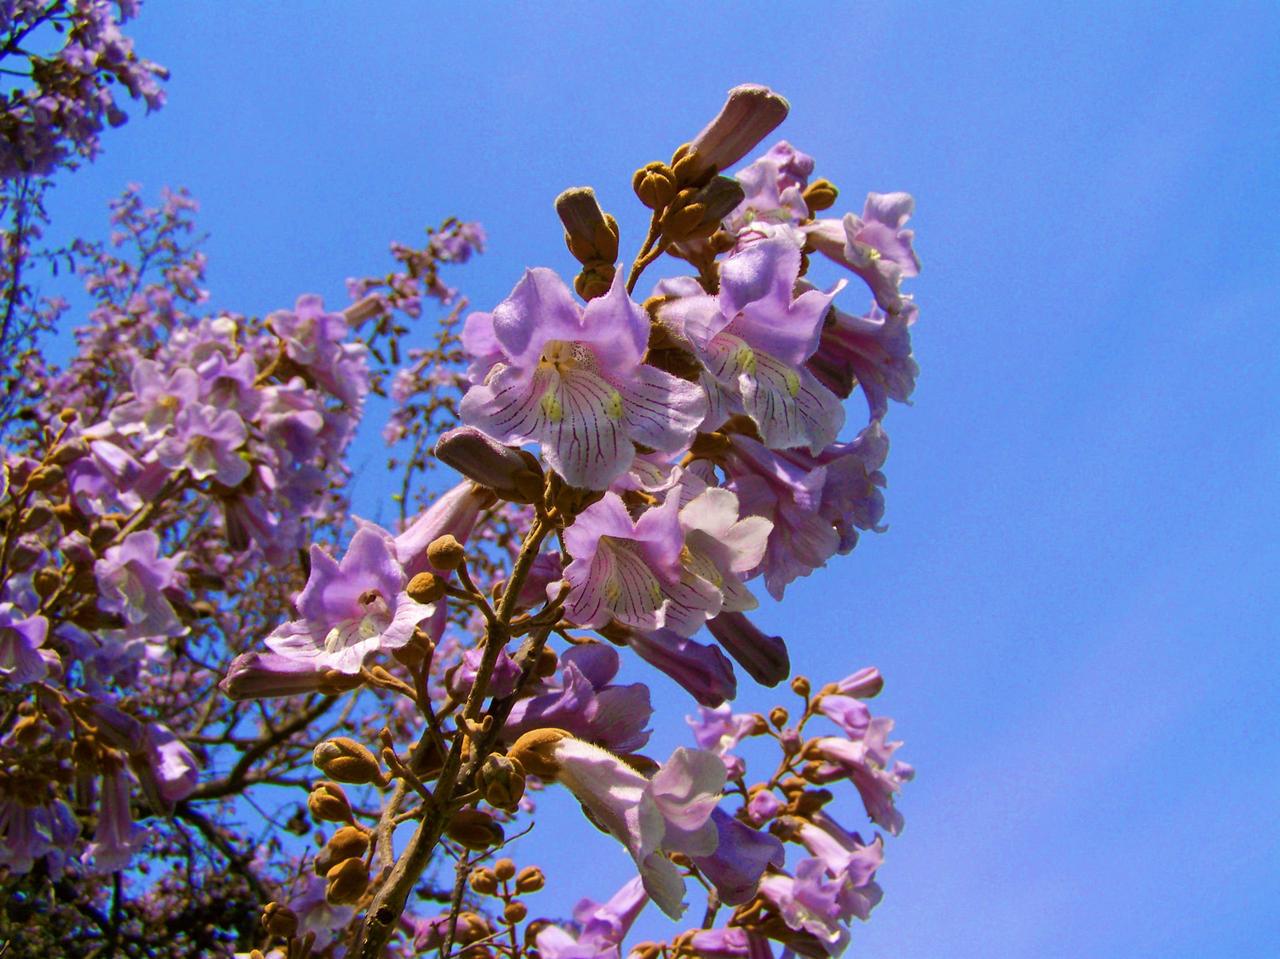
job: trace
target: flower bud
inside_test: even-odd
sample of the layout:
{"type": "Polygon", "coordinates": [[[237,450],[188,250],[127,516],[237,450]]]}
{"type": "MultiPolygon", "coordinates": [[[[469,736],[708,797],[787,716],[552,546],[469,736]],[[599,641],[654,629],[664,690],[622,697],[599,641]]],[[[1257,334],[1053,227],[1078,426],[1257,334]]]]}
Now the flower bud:
{"type": "Polygon", "coordinates": [[[377,760],[371,751],[361,744],[347,737],[339,737],[318,744],[313,751],[313,764],[331,778],[340,782],[355,784],[375,783],[382,786],[386,782],[377,760]]]}
{"type": "Polygon", "coordinates": [[[67,465],[89,455],[89,448],[82,440],[76,439],[61,445],[54,449],[50,457],[52,463],[62,466],[67,465]]]}
{"type": "Polygon", "coordinates": [[[576,187],[563,192],[555,199],[555,208],[565,228],[565,242],[570,251],[582,264],[588,264],[592,261],[602,261],[611,266],[617,261],[619,234],[617,222],[601,210],[593,190],[589,187],[576,187]]]}
{"type": "Polygon", "coordinates": [[[436,568],[442,570],[454,570],[461,566],[465,559],[465,550],[459,541],[451,534],[445,534],[436,538],[428,545],[427,552],[428,561],[436,568]]]}
{"type": "Polygon", "coordinates": [[[494,870],[497,878],[504,881],[508,881],[514,878],[516,874],[516,869],[514,861],[509,858],[503,858],[496,861],[494,865],[494,870]]]}
{"type": "Polygon", "coordinates": [[[534,667],[534,674],[540,678],[548,678],[554,674],[558,666],[558,656],[555,651],[548,646],[544,646],[539,652],[537,661],[534,667]]]}
{"type": "Polygon", "coordinates": [[[467,912],[459,913],[455,936],[456,940],[464,946],[486,938],[492,934],[492,929],[485,918],[473,912],[467,912]]]}
{"type": "Polygon", "coordinates": [[[516,892],[524,894],[533,893],[541,890],[545,884],[545,877],[542,871],[536,866],[527,866],[517,874],[515,881],[516,892]]]}
{"type": "Polygon", "coordinates": [[[811,215],[830,208],[834,205],[838,195],[838,190],[831,182],[825,179],[818,179],[808,186],[803,193],[803,198],[811,215]]]}
{"type": "Polygon", "coordinates": [[[349,822],[353,817],[352,809],[344,790],[335,782],[323,781],[314,786],[308,798],[308,808],[318,821],[349,822]]]}
{"type": "Polygon", "coordinates": [[[61,577],[57,570],[51,567],[45,567],[35,573],[33,579],[33,586],[38,596],[43,599],[51,595],[61,583],[61,577]]]}
{"type": "Polygon", "coordinates": [[[273,901],[264,907],[260,922],[269,935],[286,939],[292,938],[297,933],[299,922],[297,914],[287,907],[273,901]]]}
{"type": "Polygon", "coordinates": [[[526,918],[528,911],[527,907],[522,903],[515,901],[511,901],[505,907],[503,913],[505,920],[510,923],[517,923],[526,918]]]}
{"type": "Polygon", "coordinates": [[[559,767],[554,758],[554,750],[557,743],[572,736],[567,731],[552,727],[548,727],[529,731],[520,736],[508,751],[508,756],[519,764],[526,774],[535,775],[543,779],[553,779],[559,767]]]}
{"type": "Polygon", "coordinates": [[[520,503],[530,503],[541,499],[544,482],[539,461],[529,453],[508,447],[493,440],[474,428],[464,426],[449,431],[442,435],[435,447],[435,455],[439,460],[480,485],[492,490],[504,499],[520,503]]]}
{"type": "Polygon", "coordinates": [[[27,480],[26,485],[27,490],[46,491],[54,487],[64,479],[65,475],[62,467],[56,464],[50,464],[37,468],[27,480]]]}
{"type": "Polygon", "coordinates": [[[356,826],[349,826],[343,827],[336,831],[327,844],[327,848],[334,850],[337,862],[347,858],[358,857],[363,857],[369,848],[369,836],[366,831],[356,826]]]}
{"type": "Polygon", "coordinates": [[[635,172],[632,185],[637,196],[646,207],[657,210],[665,207],[674,197],[677,191],[675,173],[667,164],[655,160],[635,172]]]}
{"type": "Polygon", "coordinates": [[[790,685],[793,692],[802,697],[808,697],[811,690],[810,682],[805,676],[797,676],[792,681],[790,685]]]}
{"type": "Polygon", "coordinates": [[[598,261],[590,261],[575,279],[574,284],[575,291],[585,300],[594,299],[607,293],[611,287],[616,273],[615,265],[598,261]]]}
{"type": "Polygon", "coordinates": [[[769,714],[769,720],[775,728],[781,729],[787,722],[789,718],[788,712],[784,707],[778,706],[772,709],[769,714]]]}
{"type": "Polygon", "coordinates": [[[332,867],[326,875],[326,901],[333,905],[355,904],[366,890],[369,882],[367,866],[361,858],[349,858],[332,867]]]}
{"type": "Polygon", "coordinates": [[[446,834],[452,839],[467,848],[476,851],[482,851],[492,846],[500,844],[505,839],[503,829],[488,813],[474,809],[465,809],[456,813],[446,828],[446,834]]]}
{"type": "Polygon", "coordinates": [[[498,879],[493,870],[479,866],[471,872],[468,880],[471,887],[476,893],[483,895],[492,895],[496,893],[498,888],[498,879]]]}
{"type": "Polygon", "coordinates": [[[786,646],[781,637],[767,635],[753,625],[747,617],[737,612],[724,612],[708,621],[707,627],[729,655],[736,661],[759,683],[766,686],[775,686],[787,677],[791,668],[786,646]]]}
{"type": "Polygon", "coordinates": [[[677,242],[709,237],[718,230],[722,221],[745,197],[741,183],[728,177],[714,177],[704,186],[697,190],[690,188],[681,191],[668,207],[660,222],[664,236],[670,241],[677,242]]]}
{"type": "Polygon", "coordinates": [[[434,603],[443,597],[446,591],[446,582],[430,572],[421,572],[411,578],[406,587],[406,591],[410,598],[419,603],[426,604],[434,603]]]}
{"type": "Polygon", "coordinates": [[[523,769],[514,761],[505,756],[492,754],[487,756],[479,771],[478,784],[486,801],[495,807],[506,810],[514,810],[525,792],[525,777],[523,769]]]}
{"type": "Polygon", "coordinates": [[[747,154],[785,119],[789,111],[787,100],[763,85],[745,83],[730,90],[726,101],[720,112],[693,140],[683,160],[689,161],[683,171],[677,163],[676,169],[683,182],[698,182],[713,172],[726,170],[747,154]]]}
{"type": "Polygon", "coordinates": [[[33,532],[42,528],[55,517],[53,511],[49,506],[42,504],[37,504],[26,511],[19,526],[20,532],[33,532]]]}
{"type": "Polygon", "coordinates": [[[657,959],[662,953],[662,944],[649,941],[636,944],[632,949],[629,955],[629,959],[657,959]]]}

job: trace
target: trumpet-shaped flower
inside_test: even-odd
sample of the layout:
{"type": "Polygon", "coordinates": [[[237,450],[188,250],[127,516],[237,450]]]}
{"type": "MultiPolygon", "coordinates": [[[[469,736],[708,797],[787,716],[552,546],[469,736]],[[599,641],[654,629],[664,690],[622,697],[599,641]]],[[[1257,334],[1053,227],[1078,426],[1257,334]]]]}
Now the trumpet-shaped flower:
{"type": "Polygon", "coordinates": [[[838,286],[828,294],[812,289],[793,296],[800,269],[800,249],[788,235],[778,235],[752,242],[721,264],[719,294],[680,297],[662,306],[662,320],[683,332],[720,390],[727,410],[744,412],[756,424],[766,446],[778,449],[807,446],[815,453],[835,439],[845,418],[839,400],[803,366],[817,348],[823,320],[838,286]]]}
{"type": "Polygon", "coordinates": [[[327,667],[349,674],[357,673],[370,652],[396,649],[408,643],[417,624],[434,613],[435,605],[416,602],[405,592],[407,577],[395,555],[395,546],[390,536],[368,525],[358,530],[340,564],[314,544],[311,551],[311,574],[296,603],[301,618],[278,627],[265,641],[270,648],[282,656],[308,662],[318,669],[327,667]]]}
{"type": "Polygon", "coordinates": [[[627,295],[619,272],[610,291],[581,308],[555,272],[541,268],[528,271],[509,297],[490,314],[472,314],[465,339],[482,363],[495,360],[482,382],[468,391],[460,406],[463,421],[505,444],[538,443],[548,464],[574,487],[604,490],[630,467],[637,443],[670,453],[685,449],[706,412],[706,398],[699,387],[642,363],[649,336],[648,316],[627,295]]]}

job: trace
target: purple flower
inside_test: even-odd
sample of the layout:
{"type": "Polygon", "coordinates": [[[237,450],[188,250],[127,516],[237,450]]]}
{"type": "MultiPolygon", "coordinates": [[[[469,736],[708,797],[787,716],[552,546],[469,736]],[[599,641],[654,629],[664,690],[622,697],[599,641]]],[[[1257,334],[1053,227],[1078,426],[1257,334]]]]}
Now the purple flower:
{"type": "Polygon", "coordinates": [[[551,751],[558,781],[567,787],[589,812],[595,822],[625,845],[637,864],[645,889],[662,911],[675,919],[683,913],[684,884],[680,872],[664,853],[679,852],[694,856],[715,852],[719,834],[710,817],[719,800],[725,780],[724,764],[712,752],[679,748],[649,780],[609,752],[570,737],[557,741],[551,751]]]}
{"type": "Polygon", "coordinates": [[[875,874],[883,861],[883,840],[878,836],[869,844],[865,843],[858,834],[848,832],[823,812],[819,811],[810,816],[809,821],[801,820],[796,835],[797,840],[814,856],[821,860],[830,875],[843,883],[839,898],[844,918],[854,915],[865,921],[883,896],[880,888],[874,881],[875,874]]]}
{"type": "Polygon", "coordinates": [[[70,807],[61,800],[54,800],[50,805],[29,805],[15,795],[0,799],[0,865],[17,874],[29,872],[38,858],[47,857],[50,872],[58,876],[65,861],[67,850],[79,835],[79,825],[70,807]]]}
{"type": "Polygon", "coordinates": [[[247,432],[244,422],[236,412],[228,409],[220,411],[211,406],[194,405],[183,408],[174,421],[175,434],[166,438],[156,448],[156,458],[169,469],[185,468],[197,481],[211,477],[224,486],[234,488],[244,481],[250,471],[249,462],[237,452],[246,444],[247,432]]]}
{"type": "Polygon", "coordinates": [[[160,539],[153,531],[142,531],[129,534],[122,543],[107,549],[95,565],[95,573],[99,589],[99,606],[104,610],[121,614],[126,622],[127,635],[132,638],[176,635],[184,630],[166,594],[167,589],[182,586],[182,581],[178,569],[180,557],[163,558],[160,554],[160,539]]]}
{"type": "Polygon", "coordinates": [[[743,739],[754,734],[756,723],[755,717],[749,714],[734,714],[727,703],[714,708],[700,707],[696,717],[686,717],[687,724],[691,727],[695,741],[700,748],[711,752],[720,757],[726,769],[728,778],[736,780],[745,774],[745,765],[741,759],[730,752],[743,739]]]}
{"type": "Polygon", "coordinates": [[[594,643],[570,648],[560,658],[560,683],[548,685],[546,692],[518,701],[513,707],[502,733],[506,740],[513,741],[521,734],[533,729],[549,727],[564,729],[579,738],[619,753],[631,752],[642,748],[650,738],[646,728],[653,711],[648,688],[642,684],[611,685],[620,665],[618,652],[602,644],[594,643]]]}
{"type": "Polygon", "coordinates": [[[316,545],[311,546],[311,575],[297,602],[300,619],[279,626],[266,640],[268,646],[279,655],[310,663],[315,669],[330,668],[349,674],[357,673],[370,652],[397,649],[408,642],[417,624],[434,613],[436,607],[415,602],[404,591],[408,577],[395,557],[390,535],[367,526],[357,531],[340,565],[316,545]]]}
{"type": "Polygon", "coordinates": [[[829,876],[821,859],[806,859],[797,864],[794,876],[772,874],[762,878],[759,889],[764,899],[775,907],[789,928],[815,937],[831,956],[838,955],[847,945],[849,933],[843,921],[844,911],[841,901],[842,882],[829,876]]]}
{"type": "Polygon", "coordinates": [[[875,307],[865,316],[854,316],[833,308],[821,334],[818,349],[806,364],[813,374],[839,397],[848,397],[855,385],[861,385],[872,419],[881,419],[887,414],[888,399],[907,403],[913,391],[919,368],[912,354],[910,328],[919,312],[913,303],[905,303],[899,313],[885,314],[875,307]]]}
{"type": "Polygon", "coordinates": [[[349,333],[348,322],[342,314],[325,312],[322,298],[314,295],[305,295],[297,299],[294,310],[275,311],[266,318],[267,325],[283,340],[289,358],[308,371],[319,385],[349,406],[358,406],[369,389],[366,347],[361,344],[343,342],[349,333]]]}
{"type": "Polygon", "coordinates": [[[0,676],[10,683],[20,686],[46,677],[51,667],[56,667],[60,661],[54,650],[42,649],[48,630],[48,622],[42,615],[20,617],[13,603],[0,603],[0,676]]]}
{"type": "Polygon", "coordinates": [[[317,667],[312,659],[299,659],[272,653],[249,652],[236,657],[230,665],[226,676],[219,684],[219,689],[232,700],[243,700],[291,696],[333,689],[332,670],[326,667],[317,667]]]}
{"type": "Polygon", "coordinates": [[[727,226],[736,233],[760,222],[799,224],[810,217],[803,193],[814,168],[814,159],[808,155],[796,150],[786,141],[780,141],[752,163],[734,175],[744,189],[744,200],[727,219],[727,226]]]}
{"type": "Polygon", "coordinates": [[[880,306],[891,314],[902,312],[905,302],[899,290],[902,278],[916,276],[921,266],[912,247],[914,232],[902,228],[913,212],[915,202],[907,193],[868,193],[862,217],[847,213],[842,220],[824,219],[814,222],[806,230],[810,241],[818,251],[850,269],[867,283],[880,306]]]}
{"type": "Polygon", "coordinates": [[[141,359],[134,364],[130,374],[133,398],[112,408],[109,419],[122,435],[140,434],[148,440],[159,439],[173,423],[177,413],[196,402],[199,392],[199,376],[191,368],[179,368],[166,377],[155,360],[141,359]]]}
{"type": "MultiPolygon", "coordinates": [[[[539,443],[546,462],[572,486],[603,490],[627,470],[635,454],[635,443],[672,453],[685,449],[706,412],[706,400],[699,387],[641,363],[650,334],[647,314],[626,295],[620,270],[610,291],[581,309],[563,282],[551,270],[529,270],[508,298],[491,315],[491,339],[501,356],[482,383],[469,389],[460,406],[463,421],[505,444],[539,443]]],[[[484,357],[494,357],[483,314],[475,314],[468,323],[467,342],[484,357]]]]}
{"type": "Polygon", "coordinates": [[[800,269],[800,249],[789,237],[781,236],[753,242],[720,264],[720,292],[715,296],[693,295],[673,300],[662,307],[662,321],[676,326],[692,345],[721,393],[727,412],[742,411],[754,421],[767,447],[781,449],[807,445],[815,453],[835,439],[845,419],[840,401],[803,366],[817,349],[823,319],[839,285],[830,294],[811,289],[792,297],[800,269]]]}
{"type": "Polygon", "coordinates": [[[738,905],[749,901],[755,894],[762,875],[769,865],[780,869],[786,860],[782,843],[773,836],[751,828],[719,809],[714,809],[711,819],[718,831],[718,843],[714,853],[693,857],[694,863],[713,884],[721,901],[728,905],[738,905]]]}
{"type": "Polygon", "coordinates": [[[892,754],[901,746],[901,742],[888,742],[887,737],[893,727],[893,719],[875,716],[868,724],[862,738],[824,737],[816,740],[816,753],[822,764],[817,774],[825,782],[848,777],[856,787],[871,820],[896,835],[902,830],[904,819],[893,803],[903,784],[914,778],[914,769],[906,763],[891,760],[892,754]]]}
{"type": "Polygon", "coordinates": [[[81,858],[87,864],[92,864],[92,871],[98,874],[108,874],[124,868],[132,857],[144,845],[145,833],[133,821],[130,805],[130,778],[122,768],[104,770],[98,800],[97,825],[94,837],[81,858]]]}
{"type": "Polygon", "coordinates": [[[708,629],[726,651],[760,684],[772,687],[786,679],[790,671],[789,655],[784,640],[779,636],[770,636],[759,629],[746,616],[736,612],[725,612],[708,622],[708,629]]]}
{"type": "Polygon", "coordinates": [[[667,624],[678,632],[691,635],[707,620],[724,611],[736,612],[755,608],[759,603],[742,582],[743,577],[757,568],[763,557],[772,527],[771,521],[759,516],[739,517],[739,504],[736,496],[727,489],[708,488],[681,507],[679,519],[684,533],[684,554],[682,582],[695,577],[712,586],[720,595],[712,606],[688,607],[674,601],[667,624]]]}
{"type": "Polygon", "coordinates": [[[557,925],[547,925],[537,934],[536,943],[539,955],[544,959],[618,959],[620,952],[619,946],[648,900],[642,881],[638,877],[627,882],[603,905],[590,899],[580,899],[573,912],[577,932],[576,936],[557,925]]]}
{"type": "Polygon", "coordinates": [[[737,684],[731,663],[718,648],[685,638],[670,630],[663,629],[649,632],[628,631],[625,640],[628,646],[647,662],[668,675],[693,696],[701,706],[713,708],[736,696],[737,684]]]}
{"type": "Polygon", "coordinates": [[[724,928],[696,931],[690,942],[692,954],[700,959],[774,959],[772,949],[767,939],[737,926],[724,928]]]}
{"type": "Polygon", "coordinates": [[[643,631],[664,627],[670,601],[664,591],[680,583],[680,556],[683,539],[678,517],[679,499],[671,496],[661,507],[647,510],[637,522],[632,520],[618,494],[610,493],[581,513],[565,533],[565,544],[574,558],[564,572],[571,587],[565,606],[566,617],[580,626],[599,628],[614,620],[643,631]]]}
{"type": "Polygon", "coordinates": [[[484,505],[491,500],[491,496],[467,479],[440,495],[394,539],[395,557],[409,578],[427,570],[443,575],[443,571],[433,568],[427,559],[427,547],[436,539],[447,534],[454,536],[461,544],[466,542],[484,505]]]}

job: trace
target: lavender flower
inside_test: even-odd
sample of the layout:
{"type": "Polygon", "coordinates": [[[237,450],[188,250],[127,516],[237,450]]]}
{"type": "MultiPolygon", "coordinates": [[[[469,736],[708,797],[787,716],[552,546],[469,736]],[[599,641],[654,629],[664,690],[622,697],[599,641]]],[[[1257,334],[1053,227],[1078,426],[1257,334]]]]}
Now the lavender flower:
{"type": "MultiPolygon", "coordinates": [[[[838,399],[803,366],[817,349],[823,318],[839,286],[829,293],[810,289],[793,298],[800,267],[800,249],[790,237],[780,236],[753,242],[721,264],[719,294],[683,296],[662,305],[661,320],[677,328],[690,343],[722,395],[711,406],[746,413],[756,425],[766,446],[777,449],[806,446],[815,453],[836,438],[845,418],[838,399]]],[[[703,428],[714,428],[719,423],[709,422],[703,428]]]]}
{"type": "Polygon", "coordinates": [[[56,653],[50,649],[42,649],[48,632],[48,621],[38,614],[22,618],[13,603],[0,603],[0,676],[7,682],[20,686],[46,677],[51,667],[56,667],[60,661],[56,653]]]}
{"type": "Polygon", "coordinates": [[[167,558],[160,555],[160,539],[153,531],[141,531],[129,534],[120,545],[109,547],[95,565],[95,573],[99,589],[99,605],[104,610],[121,614],[125,620],[127,633],[131,637],[161,637],[178,634],[183,628],[166,594],[167,589],[181,586],[182,580],[178,571],[182,555],[167,558]]]}
{"type": "Polygon", "coordinates": [[[311,575],[296,604],[301,618],[280,626],[266,639],[267,646],[280,655],[309,663],[314,669],[331,668],[347,674],[357,673],[371,652],[392,650],[407,644],[417,624],[434,613],[435,605],[417,603],[404,592],[408,577],[394,556],[391,537],[366,526],[356,532],[340,565],[316,545],[311,548],[311,575]]]}
{"type": "Polygon", "coordinates": [[[481,356],[497,360],[481,384],[471,387],[460,405],[463,421],[505,444],[539,443],[546,462],[574,487],[603,490],[627,470],[635,454],[635,443],[673,454],[686,448],[706,412],[705,398],[698,387],[642,363],[650,326],[645,312],[627,297],[619,272],[609,292],[580,308],[563,282],[549,269],[528,270],[509,298],[494,309],[489,327],[475,314],[468,324],[468,345],[481,356]]]}

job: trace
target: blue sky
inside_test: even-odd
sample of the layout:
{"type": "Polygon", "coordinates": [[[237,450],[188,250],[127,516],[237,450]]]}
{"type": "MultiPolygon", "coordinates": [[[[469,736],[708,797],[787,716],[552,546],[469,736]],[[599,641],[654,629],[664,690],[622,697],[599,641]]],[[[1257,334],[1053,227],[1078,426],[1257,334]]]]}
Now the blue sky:
{"type": "MultiPolygon", "coordinates": [[[[173,69],[168,108],[109,135],[102,160],[61,184],[51,206],[60,231],[99,231],[106,199],[127,183],[187,185],[202,202],[215,306],[263,313],[312,290],[340,303],[344,278],[387,269],[386,246],[452,214],[486,224],[490,253],[451,277],[480,309],[498,302],[530,264],[570,269],[550,200],[564,187],[590,183],[623,224],[624,250],[638,245],[645,222],[629,188],[630,171],[693,135],[737,82],[764,82],[790,97],[794,112],[779,134],[812,155],[854,210],[867,190],[913,192],[923,274],[913,287],[922,310],[914,341],[922,372],[914,406],[891,411],[887,532],[795,587],[759,620],[788,638],[798,670],[823,679],[876,663],[889,679],[879,708],[893,716],[919,777],[902,799],[908,828],[887,850],[884,905],[856,932],[850,954],[869,957],[1270,957],[1280,954],[1280,751],[1276,507],[1280,262],[1280,9],[1273,4],[950,4],[791,6],[758,3],[474,5],[466,11],[413,3],[152,3],[132,30],[141,52],[173,69]]],[[[552,869],[574,869],[547,897],[608,893],[629,874],[622,854],[554,798],[557,847],[530,845],[552,869]]],[[[371,440],[358,453],[357,503],[376,513],[383,453],[371,440]]],[[[658,682],[670,725],[656,741],[674,747],[685,700],[658,682]]]]}

